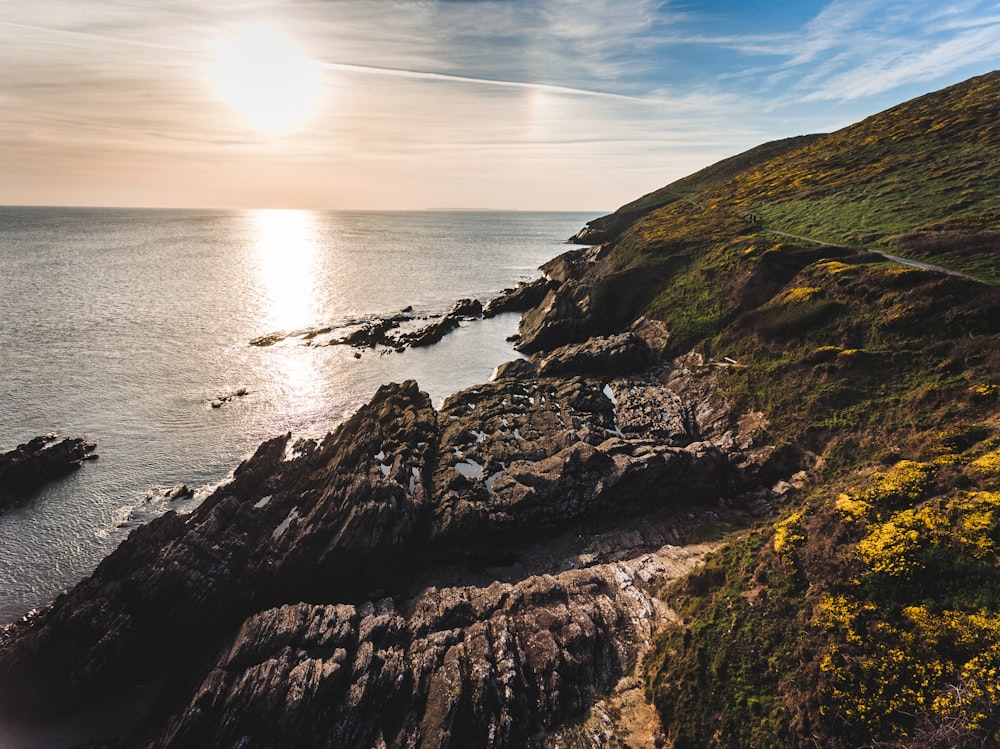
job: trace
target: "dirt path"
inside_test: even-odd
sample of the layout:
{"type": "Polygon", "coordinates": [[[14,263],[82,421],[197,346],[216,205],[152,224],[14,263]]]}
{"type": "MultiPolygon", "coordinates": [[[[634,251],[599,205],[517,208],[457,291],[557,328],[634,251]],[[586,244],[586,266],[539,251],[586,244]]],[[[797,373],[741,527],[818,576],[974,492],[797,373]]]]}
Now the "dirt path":
{"type": "MultiPolygon", "coordinates": [[[[887,260],[909,266],[953,276],[991,285],[988,281],[957,271],[940,266],[920,261],[912,260],[896,256],[878,250],[869,250],[874,254],[881,256],[887,260]]],[[[844,246],[807,237],[792,234],[758,225],[758,229],[766,232],[823,246],[838,247],[844,246]]]]}

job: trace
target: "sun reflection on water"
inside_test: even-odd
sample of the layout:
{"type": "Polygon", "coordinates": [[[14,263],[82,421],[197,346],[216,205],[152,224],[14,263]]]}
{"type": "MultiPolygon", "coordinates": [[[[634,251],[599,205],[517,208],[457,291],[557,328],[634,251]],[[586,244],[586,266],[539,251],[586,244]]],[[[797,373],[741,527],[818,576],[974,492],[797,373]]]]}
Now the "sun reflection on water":
{"type": "Polygon", "coordinates": [[[254,249],[258,283],[263,292],[262,304],[263,322],[270,329],[288,331],[316,324],[319,307],[315,283],[318,261],[317,223],[315,215],[309,210],[255,210],[249,214],[251,241],[254,249]]]}
{"type": "MultiPolygon", "coordinates": [[[[316,326],[322,322],[322,307],[317,281],[320,274],[320,251],[318,218],[313,212],[297,210],[257,210],[247,214],[252,262],[255,269],[257,297],[254,301],[258,311],[260,330],[267,332],[290,332],[316,326]]],[[[323,376],[318,368],[314,352],[303,347],[297,339],[290,345],[268,347],[259,351],[266,370],[267,389],[279,423],[314,409],[323,396],[323,376]]],[[[292,424],[280,423],[280,429],[287,429],[292,424]]]]}

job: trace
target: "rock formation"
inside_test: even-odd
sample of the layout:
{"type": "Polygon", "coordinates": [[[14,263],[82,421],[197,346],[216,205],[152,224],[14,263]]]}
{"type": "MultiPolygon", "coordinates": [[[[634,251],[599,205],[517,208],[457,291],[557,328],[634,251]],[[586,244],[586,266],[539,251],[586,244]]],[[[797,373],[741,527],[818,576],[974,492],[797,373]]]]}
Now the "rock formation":
{"type": "Polygon", "coordinates": [[[648,519],[620,545],[625,561],[681,541],[685,519],[713,512],[720,498],[747,490],[766,455],[746,456],[753,438],[733,439],[725,412],[688,402],[662,382],[673,368],[648,369],[656,336],[644,329],[569,346],[502,369],[494,381],[451,396],[437,412],[415,382],[384,386],[368,404],[322,440],[291,443],[289,434],[266,442],[190,515],[168,514],[137,529],[89,577],[38,614],[7,629],[0,645],[0,703],[19,714],[49,714],[167,669],[171,677],[153,716],[127,745],[198,746],[210,735],[227,745],[282,746],[513,746],[540,745],[610,692],[628,670],[630,643],[649,635],[652,601],[634,567],[613,566],[607,555],[584,553],[585,535],[643,513],[668,513],[655,534],[648,519]]]}
{"type": "Polygon", "coordinates": [[[0,456],[0,509],[23,501],[28,494],[48,482],[63,476],[79,468],[84,461],[96,459],[95,444],[79,438],[68,438],[58,441],[54,434],[37,437],[0,456]]]}

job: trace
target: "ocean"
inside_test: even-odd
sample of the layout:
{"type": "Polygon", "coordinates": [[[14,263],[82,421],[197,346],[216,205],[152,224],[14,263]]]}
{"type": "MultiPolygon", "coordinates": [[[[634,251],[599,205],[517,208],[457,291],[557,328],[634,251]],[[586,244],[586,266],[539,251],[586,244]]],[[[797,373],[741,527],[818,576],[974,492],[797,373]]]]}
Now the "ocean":
{"type": "Polygon", "coordinates": [[[18,619],[88,574],[135,527],[171,509],[189,510],[264,439],[284,432],[315,438],[332,429],[386,382],[415,378],[436,403],[453,392],[489,379],[496,365],[519,356],[505,339],[517,330],[515,313],[467,323],[434,346],[397,353],[387,349],[363,350],[359,359],[348,346],[308,346],[296,336],[269,346],[250,346],[254,338],[393,314],[411,306],[416,316],[444,313],[460,297],[487,299],[519,281],[538,278],[538,265],[566,250],[565,240],[596,215],[590,213],[221,211],[0,207],[0,453],[47,432],[96,441],[99,457],[65,479],[47,485],[22,506],[0,513],[0,624],[18,619]],[[196,490],[193,500],[173,502],[166,493],[182,484],[196,490]],[[242,390],[247,393],[213,408],[213,402],[242,390]]]}

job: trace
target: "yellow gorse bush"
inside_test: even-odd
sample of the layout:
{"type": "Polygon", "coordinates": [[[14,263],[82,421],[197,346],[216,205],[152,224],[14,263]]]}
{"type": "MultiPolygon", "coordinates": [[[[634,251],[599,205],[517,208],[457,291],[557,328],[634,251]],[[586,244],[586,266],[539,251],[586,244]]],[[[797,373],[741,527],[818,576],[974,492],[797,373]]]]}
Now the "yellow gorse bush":
{"type": "Polygon", "coordinates": [[[912,573],[921,567],[915,555],[924,545],[937,542],[939,532],[950,524],[944,514],[929,506],[917,509],[907,509],[896,513],[887,521],[873,524],[867,536],[858,543],[857,549],[860,556],[872,572],[898,576],[912,573]]]}
{"type": "Polygon", "coordinates": [[[906,605],[870,598],[865,586],[874,574],[893,580],[904,590],[922,575],[941,573],[924,569],[924,552],[935,547],[958,559],[964,558],[991,566],[1000,563],[1000,492],[967,491],[951,497],[933,497],[914,506],[878,513],[878,504],[903,499],[917,503],[927,491],[934,473],[932,465],[903,460],[887,472],[874,474],[863,490],[837,495],[834,506],[843,521],[866,524],[854,551],[863,568],[842,593],[822,595],[814,621],[836,637],[819,663],[828,680],[824,693],[829,705],[874,732],[904,735],[913,715],[924,714],[939,720],[960,720],[975,731],[994,718],[995,705],[1000,704],[1000,612],[979,607],[973,610],[933,609],[919,600],[906,605]]]}
{"type": "Polygon", "coordinates": [[[981,456],[970,463],[970,467],[980,473],[990,476],[1000,475],[1000,449],[996,449],[981,456]]]}
{"type": "Polygon", "coordinates": [[[793,549],[806,541],[806,536],[801,526],[801,522],[807,512],[804,508],[793,513],[783,520],[774,525],[773,547],[776,553],[783,555],[790,553],[793,549]]]}
{"type": "Polygon", "coordinates": [[[935,466],[931,464],[902,459],[887,471],[873,474],[867,488],[859,494],[859,498],[876,507],[891,501],[914,503],[923,498],[935,473],[935,466]]]}
{"type": "Polygon", "coordinates": [[[794,287],[785,292],[781,299],[782,304],[796,304],[805,302],[811,300],[823,291],[818,287],[794,287]]]}

